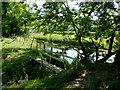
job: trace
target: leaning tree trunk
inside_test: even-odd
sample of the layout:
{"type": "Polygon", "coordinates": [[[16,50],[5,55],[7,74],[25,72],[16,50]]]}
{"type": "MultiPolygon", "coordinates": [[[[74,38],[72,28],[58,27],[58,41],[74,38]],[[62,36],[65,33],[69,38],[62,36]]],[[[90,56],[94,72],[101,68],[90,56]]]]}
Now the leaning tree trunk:
{"type": "Polygon", "coordinates": [[[111,52],[112,50],[113,43],[114,41],[115,33],[116,32],[112,33],[112,35],[110,39],[110,42],[108,52],[105,57],[99,60],[98,62],[99,62],[103,63],[113,55],[115,54],[115,52],[111,52]]]}
{"type": "Polygon", "coordinates": [[[89,56],[87,54],[84,46],[83,45],[82,41],[81,40],[81,35],[78,35],[78,40],[81,47],[82,52],[83,50],[83,55],[85,55],[85,62],[90,62],[89,56]]]}

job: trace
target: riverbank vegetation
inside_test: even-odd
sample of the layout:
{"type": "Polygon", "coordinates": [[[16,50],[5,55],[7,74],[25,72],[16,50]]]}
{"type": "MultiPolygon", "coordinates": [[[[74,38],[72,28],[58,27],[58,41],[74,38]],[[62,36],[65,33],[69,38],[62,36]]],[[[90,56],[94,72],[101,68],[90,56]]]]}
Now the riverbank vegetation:
{"type": "Polygon", "coordinates": [[[28,4],[24,2],[3,2],[2,5],[2,31],[3,29],[1,41],[2,47],[2,88],[44,88],[42,89],[51,88],[58,88],[62,89],[66,88],[70,88],[97,89],[120,89],[120,41],[120,23],[119,6],[117,8],[116,5],[118,3],[119,4],[120,2],[82,2],[76,3],[77,8],[71,7],[68,1],[63,2],[45,2],[40,9],[37,3],[32,3],[32,5],[28,4]],[[62,71],[57,73],[52,69],[49,66],[53,67],[57,69],[61,69],[62,71]],[[70,54],[70,56],[66,55],[70,54]]]}

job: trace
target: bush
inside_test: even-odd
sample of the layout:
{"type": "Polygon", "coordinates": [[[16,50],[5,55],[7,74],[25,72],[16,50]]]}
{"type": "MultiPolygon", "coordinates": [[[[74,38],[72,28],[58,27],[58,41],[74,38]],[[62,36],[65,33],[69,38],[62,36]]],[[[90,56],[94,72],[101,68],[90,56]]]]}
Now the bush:
{"type": "Polygon", "coordinates": [[[110,84],[110,88],[108,89],[114,90],[112,89],[116,90],[119,90],[120,88],[120,81],[116,80],[113,80],[110,84]]]}

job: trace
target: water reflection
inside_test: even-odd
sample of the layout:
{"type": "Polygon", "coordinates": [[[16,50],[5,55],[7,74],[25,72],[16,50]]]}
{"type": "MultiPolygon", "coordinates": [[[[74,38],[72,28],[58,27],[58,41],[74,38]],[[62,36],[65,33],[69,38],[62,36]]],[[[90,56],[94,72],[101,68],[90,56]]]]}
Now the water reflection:
{"type": "MultiPolygon", "coordinates": [[[[77,56],[78,51],[77,53],[77,51],[73,49],[68,49],[70,50],[66,50],[66,54],[64,54],[73,58],[76,58],[77,56]]],[[[90,56],[90,58],[92,61],[93,64],[96,60],[96,53],[92,53],[90,56]]],[[[114,61],[115,55],[113,55],[105,62],[108,63],[113,63],[114,61]]],[[[104,54],[106,53],[104,52],[101,53],[100,51],[98,58],[98,60],[102,59],[104,54]]],[[[73,61],[73,59],[66,57],[65,58],[68,62],[70,65],[73,61]]],[[[59,52],[59,53],[63,51],[61,49],[53,48],[53,52],[59,52]]],[[[45,49],[52,50],[50,49],[52,48],[48,47],[45,49]]],[[[79,53],[82,53],[81,49],[80,51],[79,49],[79,53]]],[[[64,57],[60,56],[61,59],[64,59],[62,58],[64,57]]],[[[82,56],[83,56],[83,55],[82,54],[82,56]]]]}
{"type": "MultiPolygon", "coordinates": [[[[113,63],[114,61],[115,55],[113,55],[105,62],[108,63],[113,63]]],[[[90,56],[93,61],[92,60],[93,64],[96,60],[96,53],[91,54],[90,56]]],[[[98,57],[98,61],[99,60],[103,58],[103,55],[105,55],[105,52],[100,53],[102,52],[100,52],[98,57]]]]}

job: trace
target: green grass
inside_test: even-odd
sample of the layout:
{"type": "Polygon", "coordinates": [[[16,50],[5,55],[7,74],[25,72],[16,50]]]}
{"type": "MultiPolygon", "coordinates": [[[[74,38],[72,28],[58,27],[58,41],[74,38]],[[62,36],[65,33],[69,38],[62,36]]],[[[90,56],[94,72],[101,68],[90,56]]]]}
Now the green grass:
{"type": "Polygon", "coordinates": [[[61,89],[64,88],[62,89],[69,88],[80,89],[82,84],[84,90],[85,89],[89,89],[87,90],[91,89],[93,90],[95,89],[99,90],[99,89],[101,90],[110,88],[108,89],[112,90],[115,89],[119,89],[119,87],[120,83],[118,78],[116,78],[116,76],[119,77],[118,73],[116,73],[118,72],[114,70],[117,68],[113,66],[115,65],[107,64],[108,65],[104,64],[96,65],[94,64],[86,64],[88,65],[79,64],[78,70],[75,70],[73,66],[71,69],[70,69],[65,73],[61,73],[57,75],[52,76],[48,76],[44,78],[41,79],[37,78],[21,84],[14,84],[7,88],[44,88],[42,89],[48,88],[46,89],[51,88],[57,88],[61,89]],[[71,84],[71,82],[76,81],[76,78],[82,78],[80,79],[85,78],[79,83],[82,83],[78,86],[74,86],[73,87],[74,83],[71,84]],[[93,68],[92,70],[89,68],[93,68]],[[85,76],[83,75],[86,74],[85,76]],[[97,69],[96,67],[97,66],[97,69]],[[101,66],[103,67],[100,67],[101,66]],[[100,68],[102,69],[99,69],[100,68]]]}
{"type": "Polygon", "coordinates": [[[74,31],[63,31],[65,32],[58,31],[54,31],[53,34],[57,34],[66,35],[74,35],[74,31]]]}
{"type": "Polygon", "coordinates": [[[37,39],[38,39],[50,42],[52,41],[53,43],[57,43],[61,45],[73,45],[78,47],[79,45],[78,41],[76,39],[75,41],[74,35],[70,35],[69,39],[68,36],[64,36],[56,34],[50,34],[52,35],[48,34],[46,35],[33,33],[31,36],[36,38],[37,39]]]}
{"type": "MultiPolygon", "coordinates": [[[[30,48],[31,42],[31,40],[27,39],[26,38],[25,43],[23,38],[22,38],[18,40],[18,39],[13,40],[10,38],[4,38],[3,42],[1,43],[3,43],[2,52],[2,59],[3,57],[2,66],[2,71],[6,73],[4,74],[3,75],[3,84],[5,84],[10,81],[14,81],[16,82],[21,79],[26,79],[26,78],[30,80],[37,78],[43,78],[50,75],[50,76],[54,74],[53,72],[46,68],[44,67],[40,67],[42,66],[29,57],[30,56],[36,57],[40,57],[38,53],[36,56],[36,44],[34,41],[33,46],[34,47],[30,48]]],[[[57,65],[62,67],[63,65],[63,63],[58,62],[54,62],[53,58],[52,61],[52,62],[57,65]]],[[[48,59],[49,61],[49,57],[43,56],[48,59]]],[[[48,51],[47,53],[49,53],[48,51]]]]}
{"type": "MultiPolygon", "coordinates": [[[[27,49],[30,49],[31,40],[30,39],[26,39],[25,42],[24,41],[22,37],[19,41],[17,39],[5,38],[3,39],[3,42],[2,42],[2,56],[4,60],[8,55],[19,55],[19,54],[22,54],[25,53],[27,51],[27,49]],[[24,42],[24,43],[23,42],[24,42]],[[25,50],[26,49],[26,50],[25,50]]],[[[33,44],[33,49],[35,49],[36,43],[34,42],[34,44],[33,44]]]]}
{"type": "Polygon", "coordinates": [[[13,85],[9,87],[12,88],[63,88],[61,87],[65,86],[66,83],[73,80],[79,76],[79,72],[75,71],[76,70],[72,70],[66,73],[62,73],[58,75],[56,75],[53,77],[46,77],[43,79],[38,79],[32,80],[28,82],[26,82],[22,84],[18,85],[13,85]]]}
{"type": "MultiPolygon", "coordinates": [[[[67,84],[70,82],[75,81],[76,78],[84,78],[84,79],[81,84],[83,84],[84,88],[91,89],[95,89],[93,88],[100,89],[106,89],[107,85],[111,90],[114,89],[119,89],[120,82],[119,81],[120,75],[119,71],[120,69],[117,69],[117,67],[111,64],[83,64],[79,63],[78,70],[74,70],[75,66],[70,66],[67,72],[58,74],[57,75],[52,72],[46,68],[45,67],[41,67],[41,65],[37,63],[32,59],[28,56],[33,56],[38,57],[40,56],[36,56],[36,53],[35,48],[36,44],[34,41],[33,46],[30,50],[30,48],[31,40],[27,39],[26,38],[25,43],[23,38],[19,39],[13,40],[9,38],[4,38],[2,50],[2,59],[3,57],[2,65],[2,69],[5,74],[3,74],[3,82],[4,84],[8,82],[9,81],[13,81],[17,82],[20,79],[29,79],[29,81],[20,84],[14,83],[14,84],[10,86],[5,86],[8,88],[67,88],[65,87],[74,88],[79,88],[82,86],[77,87],[73,87],[73,85],[71,84],[67,84]],[[85,72],[86,76],[82,77],[82,76],[85,72]]],[[[50,37],[52,38],[54,42],[65,43],[64,38],[64,37],[60,35],[56,36],[56,34],[50,37]]],[[[37,37],[44,40],[49,40],[48,37],[50,36],[44,36],[40,34],[36,35],[35,33],[36,39],[37,37]]],[[[71,44],[77,44],[77,43],[77,41],[73,40],[74,41],[69,43],[71,44]],[[76,43],[74,43],[72,42],[76,42],[76,43]]],[[[91,45],[86,42],[84,42],[85,46],[89,46],[91,45]]],[[[61,63],[55,62],[57,64],[61,67],[61,63]]],[[[49,59],[49,57],[45,56],[47,59],[49,59]]],[[[33,34],[32,37],[34,36],[33,34]]]]}
{"type": "Polygon", "coordinates": [[[7,38],[3,38],[2,46],[4,46],[1,48],[29,48],[32,41],[31,42],[30,38],[26,38],[24,43],[24,38],[22,36],[21,38],[19,37],[15,39],[7,38]]]}
{"type": "Polygon", "coordinates": [[[26,79],[26,78],[30,80],[36,78],[42,78],[46,76],[49,76],[50,72],[52,75],[52,72],[46,68],[44,67],[40,67],[42,66],[29,57],[30,56],[37,57],[39,56],[36,56],[36,48],[35,50],[36,43],[34,43],[32,48],[30,48],[31,40],[27,39],[26,39],[25,43],[23,39],[22,37],[21,40],[22,41],[13,40],[9,38],[4,38],[2,50],[2,59],[3,57],[2,66],[2,71],[6,73],[4,74],[3,75],[3,84],[5,84],[10,81],[18,81],[20,79],[26,79]],[[28,77],[25,76],[27,75],[28,77]],[[24,44],[22,43],[24,42],[24,44]]]}
{"type": "MultiPolygon", "coordinates": [[[[58,32],[59,33],[55,33],[43,35],[43,33],[32,33],[31,36],[36,38],[39,39],[47,41],[51,41],[49,42],[54,41],[52,42],[60,44],[69,45],[80,46],[78,42],[78,40],[76,40],[76,38],[74,34],[72,34],[68,35],[68,34],[63,36],[62,34],[58,32]]],[[[93,37],[94,42],[95,42],[99,49],[103,51],[104,50],[105,51],[109,49],[110,39],[111,38],[104,38],[100,40],[102,41],[98,41],[101,39],[99,37],[96,41],[93,37]]],[[[95,49],[95,46],[94,45],[89,37],[90,36],[84,37],[85,36],[82,37],[83,41],[82,39],[83,45],[88,49],[86,50],[90,49],[94,49],[93,48],[95,49]]],[[[120,46],[118,42],[117,44],[117,40],[120,40],[115,38],[114,41],[113,45],[113,49],[111,50],[115,50],[119,48],[118,46],[120,46]]],[[[92,37],[92,34],[91,35],[92,37]]]]}
{"type": "MultiPolygon", "coordinates": [[[[78,40],[76,40],[72,35],[70,39],[67,37],[65,37],[61,35],[55,34],[51,34],[51,37],[50,34],[46,35],[41,34],[43,33],[40,34],[36,33],[38,34],[34,33],[30,36],[34,37],[39,40],[43,40],[49,42],[53,41],[51,42],[58,44],[59,46],[57,47],[62,46],[68,46],[72,48],[79,48],[77,47],[81,48],[79,43],[78,40]]],[[[86,50],[86,51],[89,55],[93,53],[94,51],[95,53],[95,47],[91,41],[87,38],[85,38],[89,41],[84,40],[86,41],[83,41],[83,45],[85,46],[86,50]]]]}

